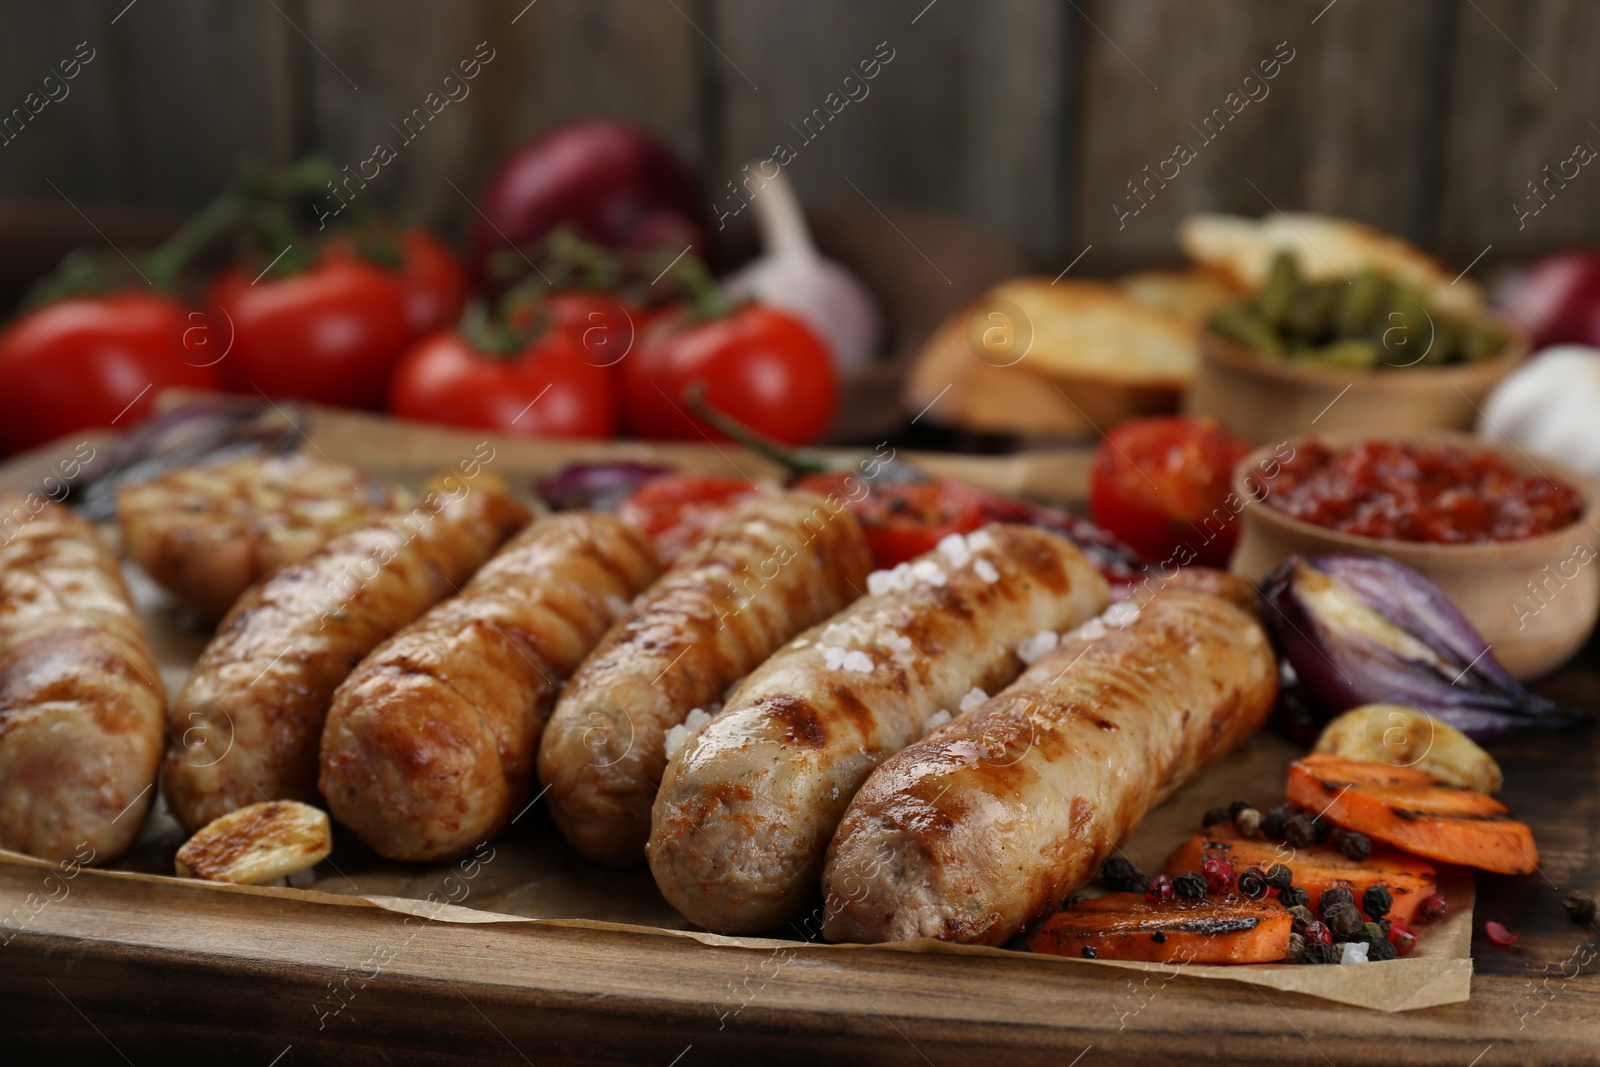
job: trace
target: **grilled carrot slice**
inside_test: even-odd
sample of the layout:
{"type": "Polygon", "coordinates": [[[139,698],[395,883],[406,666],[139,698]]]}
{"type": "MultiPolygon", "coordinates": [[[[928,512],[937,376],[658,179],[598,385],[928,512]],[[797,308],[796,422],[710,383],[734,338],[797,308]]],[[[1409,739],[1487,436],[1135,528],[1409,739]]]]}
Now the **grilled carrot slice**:
{"type": "Polygon", "coordinates": [[[1179,900],[1153,905],[1142,894],[1119,893],[1081,901],[1052,917],[1028,942],[1031,952],[1112,960],[1229,964],[1275,962],[1286,955],[1293,920],[1288,911],[1274,902],[1179,900]]]}
{"type": "Polygon", "coordinates": [[[1213,826],[1208,833],[1194,836],[1171,855],[1165,870],[1174,876],[1190,871],[1201,871],[1204,860],[1215,857],[1230,863],[1238,874],[1253,866],[1264,871],[1277,862],[1291,866],[1295,884],[1307,890],[1314,904],[1326,889],[1341,886],[1351,890],[1359,907],[1366,889],[1382,885],[1390,890],[1393,902],[1388,918],[1411,926],[1422,900],[1437,891],[1437,871],[1425,860],[1378,844],[1365,861],[1350,860],[1329,843],[1296,849],[1275,842],[1242,838],[1229,822],[1213,826]]]}
{"type": "Polygon", "coordinates": [[[1540,860],[1530,828],[1507,817],[1507,807],[1492,798],[1433,778],[1409,768],[1395,768],[1384,764],[1313,754],[1290,765],[1287,796],[1336,825],[1367,834],[1370,838],[1439,862],[1453,863],[1505,874],[1532,874],[1540,860]]]}

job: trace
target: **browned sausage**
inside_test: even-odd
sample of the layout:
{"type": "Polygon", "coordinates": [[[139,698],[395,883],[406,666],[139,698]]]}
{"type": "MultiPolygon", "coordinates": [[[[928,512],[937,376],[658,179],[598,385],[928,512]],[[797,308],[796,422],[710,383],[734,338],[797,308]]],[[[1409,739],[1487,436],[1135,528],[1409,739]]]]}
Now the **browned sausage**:
{"type": "Polygon", "coordinates": [[[0,516],[16,517],[0,528],[0,846],[48,859],[103,863],[128,851],[144,825],[160,760],[166,704],[158,667],[125,589],[118,563],[88,522],[66,507],[15,494],[0,494],[0,516]]]}
{"type": "Polygon", "coordinates": [[[320,786],[335,817],[381,854],[404,861],[450,858],[502,833],[527,800],[538,742],[558,689],[658,572],[653,551],[643,536],[610,515],[570,512],[535,522],[505,546],[462,591],[377,648],[338,689],[323,733],[320,786]]]}
{"type": "Polygon", "coordinates": [[[367,652],[459,586],[528,518],[528,510],[491,482],[475,484],[456,481],[451,493],[430,492],[412,511],[372,517],[332,541],[308,559],[281,568],[239,598],[204,652],[170,712],[163,789],[170,809],[191,831],[234,809],[265,800],[315,801],[319,742],[333,692],[367,652]]]}
{"type": "Polygon", "coordinates": [[[1154,806],[1258,728],[1272,708],[1278,683],[1274,656],[1260,624],[1234,602],[1173,586],[1137,608],[1123,604],[1074,632],[1008,689],[883,763],[854,797],[830,849],[824,880],[824,931],[831,940],[876,942],[923,937],[997,945],[1056,910],[1154,806]]]}
{"type": "Polygon", "coordinates": [[[799,632],[838,611],[861,591],[871,566],[866,540],[854,516],[819,497],[802,493],[780,493],[749,500],[680,557],[584,664],[560,699],[540,747],[539,772],[556,823],[581,854],[616,866],[641,862],[649,833],[651,805],[665,765],[667,734],[694,710],[718,705],[729,687],[799,632]]]}
{"type": "Polygon", "coordinates": [[[922,736],[930,719],[944,711],[954,713],[974,688],[999,689],[1023,670],[1018,647],[1091,617],[1107,606],[1107,583],[1078,548],[1052,533],[1022,526],[996,524],[889,573],[875,574],[870,595],[768,660],[738,688],[726,709],[690,738],[668,768],[655,804],[648,860],[661,893],[687,918],[713,931],[735,934],[770,930],[796,918],[817,890],[825,850],[851,796],[878,763],[922,736]]]}

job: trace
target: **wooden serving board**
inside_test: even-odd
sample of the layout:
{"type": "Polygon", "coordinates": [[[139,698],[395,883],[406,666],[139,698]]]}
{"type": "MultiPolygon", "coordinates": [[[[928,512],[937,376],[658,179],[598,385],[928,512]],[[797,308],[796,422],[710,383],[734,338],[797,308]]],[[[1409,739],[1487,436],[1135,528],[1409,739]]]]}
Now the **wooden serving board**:
{"type": "MultiPolygon", "coordinates": [[[[44,894],[53,898],[0,947],[0,1048],[24,1061],[170,1063],[551,1063],[872,1062],[918,1064],[1368,1063],[1541,1064],[1600,1062],[1600,929],[1569,923],[1560,902],[1571,888],[1600,889],[1600,737],[1590,731],[1517,737],[1492,748],[1506,770],[1505,800],[1538,834],[1545,867],[1538,876],[1478,876],[1472,995],[1466,1002],[1394,1015],[1238,983],[1171,978],[1056,960],[813,946],[736,947],[605,925],[422,922],[349,896],[247,890],[89,871],[49,884],[42,866],[0,862],[0,915],[44,894]],[[1494,946],[1481,932],[1491,918],[1522,935],[1510,948],[1494,946]]],[[[325,412],[307,424],[309,447],[382,473],[451,466],[484,435],[408,426],[377,417],[325,412]]],[[[761,477],[776,472],[755,457],[733,448],[550,444],[494,438],[497,466],[513,480],[541,474],[573,458],[646,458],[761,477]]],[[[1081,499],[1088,457],[1065,452],[1004,458],[927,457],[929,465],[1008,491],[1055,501],[1081,499]]],[[[1600,646],[1591,645],[1580,661],[1539,686],[1552,697],[1590,709],[1600,703],[1600,646]]],[[[0,488],[29,487],[60,459],[52,445],[0,467],[0,488]]],[[[1193,814],[1199,795],[1227,796],[1226,772],[1183,791],[1172,803],[1193,814]]],[[[1266,734],[1255,743],[1286,761],[1294,747],[1266,734]]]]}

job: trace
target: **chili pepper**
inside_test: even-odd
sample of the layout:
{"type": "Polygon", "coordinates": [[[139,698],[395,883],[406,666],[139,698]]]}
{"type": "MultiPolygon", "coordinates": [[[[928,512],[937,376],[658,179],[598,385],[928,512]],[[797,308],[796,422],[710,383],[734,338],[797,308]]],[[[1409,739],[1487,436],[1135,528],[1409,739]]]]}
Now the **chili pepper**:
{"type": "Polygon", "coordinates": [[[1362,909],[1370,919],[1377,920],[1384,918],[1389,912],[1393,905],[1393,896],[1385,886],[1377,885],[1368,888],[1362,896],[1362,909]]]}
{"type": "Polygon", "coordinates": [[[1176,877],[1173,881],[1173,887],[1177,895],[1187,900],[1201,900],[1205,898],[1207,889],[1207,879],[1202,873],[1190,871],[1176,877]]]}
{"type": "Polygon", "coordinates": [[[1564,901],[1564,907],[1569,918],[1576,923],[1589,923],[1593,921],[1597,911],[1596,902],[1592,894],[1579,889],[1568,894],[1564,901]]]}

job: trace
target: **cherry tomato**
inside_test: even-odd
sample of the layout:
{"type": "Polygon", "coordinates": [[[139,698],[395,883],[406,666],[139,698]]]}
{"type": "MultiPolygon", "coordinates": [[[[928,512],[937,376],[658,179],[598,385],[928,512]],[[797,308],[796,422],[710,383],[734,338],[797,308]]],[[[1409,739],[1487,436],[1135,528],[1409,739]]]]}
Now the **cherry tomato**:
{"type": "Polygon", "coordinates": [[[986,493],[956,479],[931,478],[874,485],[863,495],[860,490],[862,482],[853,471],[805,475],[795,481],[795,487],[825,495],[833,493],[850,502],[848,507],[861,523],[876,566],[888,568],[934,549],[942,538],[952,533],[968,533],[992,521],[986,493]]]}
{"type": "Polygon", "coordinates": [[[406,321],[414,337],[422,337],[453,324],[460,315],[466,298],[467,284],[463,269],[451,251],[429,232],[422,229],[410,229],[401,236],[402,261],[400,282],[404,291],[406,321]]]}
{"type": "Polygon", "coordinates": [[[389,410],[403,417],[461,426],[485,428],[530,437],[609,438],[615,433],[617,418],[614,386],[608,372],[585,361],[568,332],[554,328],[512,356],[500,356],[477,349],[457,331],[443,331],[421,341],[406,354],[395,372],[389,410]]]}
{"type": "Polygon", "coordinates": [[[648,319],[646,312],[608,293],[583,290],[566,290],[547,294],[510,309],[505,316],[507,324],[514,328],[530,329],[536,327],[542,317],[547,317],[553,325],[568,331],[584,361],[598,367],[614,367],[629,355],[648,319]]]}
{"type": "Polygon", "coordinates": [[[668,563],[723,518],[736,503],[762,491],[743,477],[693,473],[674,473],[656,477],[638,488],[624,500],[619,510],[619,517],[651,539],[663,563],[668,563]]]}
{"type": "Polygon", "coordinates": [[[1177,417],[1130,419],[1113,428],[1095,453],[1091,474],[1090,503],[1094,520],[1137,550],[1149,562],[1225,567],[1238,537],[1237,514],[1244,502],[1232,498],[1231,477],[1234,466],[1249,452],[1249,445],[1210,417],[1177,417]]]}
{"type": "Polygon", "coordinates": [[[704,383],[708,405],[770,438],[790,445],[808,442],[825,430],[833,419],[838,397],[838,379],[826,347],[806,325],[787,313],[757,304],[747,304],[720,318],[698,323],[681,314],[659,323],[637,344],[635,353],[622,362],[623,396],[629,426],[636,435],[647,438],[727,440],[726,436],[689,414],[684,395],[692,383],[704,383]]]}
{"type": "Polygon", "coordinates": [[[152,400],[169,386],[217,389],[220,377],[206,346],[205,325],[174,299],[148,292],[127,292],[104,296],[72,298],[46,305],[17,318],[0,336],[0,444],[10,452],[32,447],[85,427],[130,427],[148,413],[152,400]]]}
{"type": "Polygon", "coordinates": [[[212,332],[231,339],[231,347],[219,365],[226,384],[234,391],[292,397],[328,404],[373,408],[382,404],[393,369],[410,341],[403,290],[396,276],[352,254],[332,252],[304,272],[280,278],[258,278],[237,269],[223,272],[206,292],[212,312],[212,332]]]}

